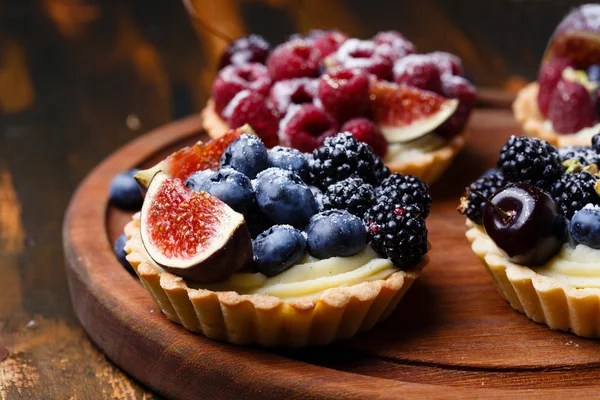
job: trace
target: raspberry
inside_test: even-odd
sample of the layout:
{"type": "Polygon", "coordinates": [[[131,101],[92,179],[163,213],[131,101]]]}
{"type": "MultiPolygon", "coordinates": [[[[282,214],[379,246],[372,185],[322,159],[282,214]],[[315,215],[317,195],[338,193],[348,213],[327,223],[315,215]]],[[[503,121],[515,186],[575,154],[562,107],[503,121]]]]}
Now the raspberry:
{"type": "Polygon", "coordinates": [[[325,140],[322,146],[314,150],[312,162],[310,162],[311,178],[313,184],[322,188],[326,188],[330,185],[350,177],[357,177],[368,183],[375,182],[375,161],[377,158],[373,153],[370,147],[354,138],[350,133],[344,132],[336,135],[325,140]]]}
{"type": "Polygon", "coordinates": [[[561,78],[562,72],[566,67],[572,66],[572,62],[566,58],[556,58],[549,61],[542,65],[538,75],[539,90],[538,95],[538,105],[539,109],[544,116],[547,116],[550,102],[550,98],[557,84],[561,78]]]}
{"type": "Polygon", "coordinates": [[[510,182],[528,182],[543,189],[548,189],[561,175],[563,171],[558,151],[548,143],[542,140],[536,138],[520,137],[511,136],[502,148],[499,157],[497,161],[497,165],[502,171],[506,180],[510,182]]]}
{"type": "Polygon", "coordinates": [[[423,218],[418,207],[407,205],[396,204],[385,197],[365,213],[364,219],[371,242],[370,242],[375,251],[387,258],[391,259],[394,264],[401,268],[406,268],[419,263],[428,250],[427,240],[428,232],[423,218]]]}
{"type": "Polygon", "coordinates": [[[436,133],[448,139],[450,139],[462,131],[474,106],[476,99],[476,89],[469,81],[462,77],[446,74],[441,76],[442,86],[442,93],[445,97],[452,98],[458,98],[459,104],[453,115],[439,127],[436,129],[436,133]]]}
{"type": "Polygon", "coordinates": [[[262,37],[258,35],[249,35],[249,36],[238,38],[231,43],[222,55],[219,64],[219,70],[231,64],[234,65],[243,65],[249,63],[259,63],[263,64],[267,58],[271,50],[269,43],[262,37]]]}
{"type": "Polygon", "coordinates": [[[391,53],[393,61],[401,58],[407,55],[415,53],[416,51],[414,44],[409,41],[401,34],[395,31],[384,31],[380,32],[373,37],[373,42],[379,45],[389,45],[393,51],[391,53]]]}
{"type": "Polygon", "coordinates": [[[299,39],[284,43],[275,48],[267,60],[267,67],[272,80],[276,81],[304,77],[316,77],[319,73],[319,67],[321,59],[320,52],[307,41],[299,39]]]}
{"type": "Polygon", "coordinates": [[[223,115],[227,120],[229,127],[233,129],[241,126],[247,123],[251,126],[267,147],[272,147],[278,144],[278,139],[277,134],[279,122],[279,116],[276,110],[267,104],[264,97],[257,93],[247,90],[245,90],[238,93],[224,110],[223,115]]]}
{"type": "Polygon", "coordinates": [[[394,81],[399,84],[403,84],[438,93],[441,93],[442,87],[440,76],[440,71],[435,63],[428,57],[423,55],[411,54],[396,61],[393,69],[394,81]]]}
{"type": "Polygon", "coordinates": [[[379,187],[376,188],[375,193],[377,198],[387,198],[397,204],[410,205],[417,206],[421,211],[424,218],[428,216],[432,201],[428,190],[428,186],[417,177],[410,175],[403,175],[398,173],[394,173],[387,178],[383,180],[379,187]]]}
{"type": "Polygon", "coordinates": [[[334,60],[333,65],[340,65],[345,68],[353,69],[356,68],[367,71],[381,79],[388,79],[392,76],[393,60],[392,47],[388,45],[378,45],[371,41],[364,41],[357,39],[347,39],[339,48],[336,53],[328,56],[334,60]]]}
{"type": "Polygon", "coordinates": [[[584,172],[568,173],[563,175],[552,187],[552,195],[561,208],[566,218],[569,219],[578,211],[588,204],[592,204],[596,205],[600,203],[600,198],[595,190],[595,184],[598,178],[588,172],[584,172]]]}
{"type": "Polygon", "coordinates": [[[372,185],[365,183],[362,179],[351,177],[330,185],[324,194],[323,201],[324,209],[343,209],[361,218],[364,214],[375,202],[374,191],[372,185]]]}
{"type": "Polygon", "coordinates": [[[388,144],[387,141],[377,126],[370,120],[366,118],[355,118],[348,121],[342,126],[341,131],[350,132],[357,139],[369,145],[377,156],[383,157],[387,151],[388,144]]]}
{"type": "Polygon", "coordinates": [[[329,31],[323,31],[318,34],[314,36],[314,41],[313,45],[320,53],[322,58],[323,58],[337,51],[341,44],[348,39],[347,35],[339,31],[335,30],[331,30],[329,31]]]}
{"type": "Polygon", "coordinates": [[[333,118],[328,115],[322,110],[311,104],[305,104],[290,107],[286,116],[281,122],[279,135],[282,144],[286,146],[295,148],[303,152],[307,152],[312,151],[323,143],[326,138],[335,135],[338,130],[337,124],[333,118]]]}
{"type": "Polygon", "coordinates": [[[275,83],[271,88],[269,96],[270,100],[281,115],[285,115],[290,105],[297,104],[313,103],[317,93],[318,83],[318,79],[308,78],[294,78],[296,79],[284,80],[275,83]]]}
{"type": "Polygon", "coordinates": [[[575,133],[584,128],[592,126],[597,122],[596,104],[585,87],[578,83],[569,80],[561,79],[552,93],[548,107],[547,118],[552,122],[554,130],[560,133],[575,133]]]}
{"type": "Polygon", "coordinates": [[[505,180],[501,171],[497,171],[493,174],[480,177],[469,186],[469,193],[465,197],[461,198],[461,204],[459,211],[467,216],[472,221],[480,225],[482,224],[482,218],[483,208],[485,204],[481,198],[473,193],[475,190],[486,198],[490,198],[493,194],[505,185],[505,180]]]}
{"type": "Polygon", "coordinates": [[[255,63],[241,65],[230,65],[221,70],[218,75],[213,84],[212,91],[216,111],[220,114],[235,95],[241,91],[247,89],[254,91],[262,95],[266,95],[271,85],[271,80],[265,66],[255,63]]]}
{"type": "Polygon", "coordinates": [[[337,68],[329,71],[320,78],[318,89],[318,97],[322,105],[324,110],[334,117],[337,121],[341,123],[353,117],[361,116],[365,114],[369,105],[369,79],[366,73],[357,69],[350,70],[350,69],[337,68]]]}
{"type": "Polygon", "coordinates": [[[429,58],[436,64],[442,75],[448,74],[451,75],[462,76],[464,75],[464,71],[461,60],[459,57],[450,53],[437,51],[423,55],[429,58]]]}

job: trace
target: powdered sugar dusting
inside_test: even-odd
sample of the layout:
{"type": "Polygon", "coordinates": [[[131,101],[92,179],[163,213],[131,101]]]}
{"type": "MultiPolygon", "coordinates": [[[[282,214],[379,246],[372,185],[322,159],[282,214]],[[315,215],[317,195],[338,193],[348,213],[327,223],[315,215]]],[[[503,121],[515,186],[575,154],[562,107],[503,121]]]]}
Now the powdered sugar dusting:
{"type": "Polygon", "coordinates": [[[221,114],[224,119],[230,119],[234,111],[242,100],[251,95],[252,93],[248,88],[237,93],[229,103],[223,110],[222,114],[221,114]]]}

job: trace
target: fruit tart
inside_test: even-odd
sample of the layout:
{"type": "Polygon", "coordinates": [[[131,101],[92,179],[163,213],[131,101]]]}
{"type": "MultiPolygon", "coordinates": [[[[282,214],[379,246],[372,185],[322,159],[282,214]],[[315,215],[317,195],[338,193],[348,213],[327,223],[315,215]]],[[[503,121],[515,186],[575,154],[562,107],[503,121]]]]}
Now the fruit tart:
{"type": "Polygon", "coordinates": [[[595,135],[591,146],[572,149],[557,149],[542,139],[512,136],[502,148],[497,163],[498,168],[487,172],[468,187],[458,209],[467,216],[467,236],[473,250],[487,268],[499,292],[514,308],[536,322],[543,323],[556,330],[571,331],[579,336],[600,337],[600,271],[598,263],[600,259],[600,184],[597,164],[600,160],[600,135],[595,135]]]}
{"type": "Polygon", "coordinates": [[[530,83],[520,91],[513,105],[514,114],[527,135],[541,138],[558,147],[573,146],[586,146],[594,135],[600,132],[600,4],[588,4],[578,7],[566,16],[553,33],[541,63],[537,82],[530,83]]]}
{"type": "Polygon", "coordinates": [[[231,44],[222,57],[218,74],[212,88],[212,97],[202,112],[204,129],[213,137],[218,137],[229,129],[250,124],[267,147],[282,145],[308,153],[322,145],[325,139],[341,131],[351,132],[357,139],[368,144],[393,172],[413,174],[431,183],[443,172],[465,143],[466,135],[464,128],[475,101],[475,87],[464,78],[461,60],[452,54],[441,52],[417,54],[415,46],[399,33],[391,31],[379,33],[369,40],[351,38],[338,31],[312,31],[306,35],[296,35],[272,50],[265,40],[255,35],[238,39],[231,44]]]}
{"type": "Polygon", "coordinates": [[[150,169],[136,174],[141,185],[147,188],[142,208],[125,227],[127,258],[147,291],[170,320],[213,339],[239,344],[296,347],[329,343],[367,330],[390,314],[427,263],[428,242],[425,222],[431,203],[427,185],[414,176],[391,173],[369,146],[345,132],[329,137],[309,155],[289,147],[278,146],[268,149],[248,126],[243,126],[205,144],[201,143],[180,150],[150,169]]]}

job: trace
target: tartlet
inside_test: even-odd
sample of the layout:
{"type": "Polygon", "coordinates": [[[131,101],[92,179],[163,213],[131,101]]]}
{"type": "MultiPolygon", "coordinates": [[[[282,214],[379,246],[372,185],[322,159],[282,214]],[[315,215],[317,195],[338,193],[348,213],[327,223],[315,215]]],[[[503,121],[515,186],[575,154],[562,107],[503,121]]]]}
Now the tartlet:
{"type": "MultiPolygon", "coordinates": [[[[469,131],[466,127],[463,131],[448,140],[440,147],[423,153],[416,157],[384,157],[384,161],[387,167],[393,172],[412,175],[418,177],[429,184],[431,184],[439,178],[466,144],[469,131]]],[[[217,138],[221,136],[230,129],[224,120],[215,112],[212,100],[209,100],[208,104],[201,112],[203,119],[203,127],[208,134],[213,138],[217,138]]]]}
{"type": "Polygon", "coordinates": [[[292,347],[326,344],[370,329],[389,315],[429,261],[426,255],[429,248],[425,223],[431,202],[426,185],[416,177],[393,174],[378,161],[371,148],[345,132],[329,138],[310,157],[310,170],[305,155],[293,149],[278,147],[268,151],[248,126],[205,144],[200,143],[173,154],[153,168],[140,172],[135,178],[148,188],[142,209],[125,227],[127,259],[147,291],[170,320],[212,339],[238,344],[292,347]],[[235,251],[236,257],[220,257],[235,251]],[[259,167],[263,155],[268,163],[259,167]],[[335,167],[338,162],[344,162],[344,168],[335,167]],[[390,234],[396,238],[391,242],[386,239],[390,234]],[[309,188],[305,181],[317,186],[309,188]]]}
{"type": "Polygon", "coordinates": [[[577,134],[562,134],[557,132],[553,129],[552,125],[541,113],[538,106],[539,82],[532,82],[520,90],[512,106],[515,118],[521,125],[525,133],[529,136],[537,137],[548,142],[557,147],[580,146],[584,146],[588,144],[592,136],[600,132],[600,127],[593,126],[577,134]]]}
{"type": "Polygon", "coordinates": [[[254,35],[236,40],[224,54],[211,96],[202,112],[204,129],[214,139],[228,130],[246,123],[251,124],[268,147],[280,144],[308,152],[321,144],[324,138],[341,130],[349,131],[370,145],[392,171],[415,175],[430,183],[437,179],[464,145],[467,138],[465,126],[475,101],[475,87],[464,78],[460,58],[447,53],[416,54],[415,46],[397,32],[380,32],[370,40],[353,39],[338,31],[313,31],[304,36],[296,35],[270,52],[268,43],[254,35]]]}
{"type": "Polygon", "coordinates": [[[398,270],[384,279],[360,283],[346,287],[329,288],[316,296],[306,296],[287,301],[274,296],[258,294],[242,295],[232,291],[216,291],[190,288],[184,279],[167,272],[156,266],[143,247],[139,234],[139,219],[135,218],[125,226],[125,233],[129,239],[125,248],[128,253],[127,259],[132,265],[144,287],[164,313],[170,320],[183,326],[188,330],[202,334],[212,339],[241,345],[256,344],[264,346],[298,347],[327,344],[338,340],[350,338],[360,332],[368,331],[377,323],[387,318],[416,279],[428,262],[427,257],[418,265],[406,271],[398,270]]]}
{"type": "MultiPolygon", "coordinates": [[[[572,332],[579,336],[600,337],[600,274],[596,273],[597,261],[600,257],[600,230],[600,180],[596,163],[600,160],[597,146],[582,147],[563,152],[536,138],[513,137],[502,148],[497,170],[489,171],[470,185],[458,210],[467,216],[467,237],[473,251],[485,266],[500,294],[515,309],[536,322],[545,324],[552,329],[572,332]]],[[[600,134],[593,141],[600,142],[600,134]]]]}
{"type": "Polygon", "coordinates": [[[600,4],[587,4],[577,8],[567,15],[557,27],[549,42],[541,63],[537,81],[529,84],[520,90],[513,104],[514,115],[527,135],[540,138],[558,147],[575,146],[585,146],[595,134],[600,133],[599,97],[600,71],[600,28],[596,22],[600,15],[600,4]]]}

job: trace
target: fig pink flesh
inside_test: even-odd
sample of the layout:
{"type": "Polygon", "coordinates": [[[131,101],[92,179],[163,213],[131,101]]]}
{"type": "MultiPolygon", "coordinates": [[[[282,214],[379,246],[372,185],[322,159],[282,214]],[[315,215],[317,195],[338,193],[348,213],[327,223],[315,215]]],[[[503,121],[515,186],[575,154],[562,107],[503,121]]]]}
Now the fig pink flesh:
{"type": "Polygon", "coordinates": [[[215,236],[216,231],[219,227],[222,214],[223,205],[220,200],[204,192],[193,192],[186,188],[179,179],[167,179],[162,184],[161,190],[157,193],[146,217],[146,223],[154,228],[148,231],[152,242],[166,257],[184,259],[191,258],[211,246],[211,241],[215,236]]]}

